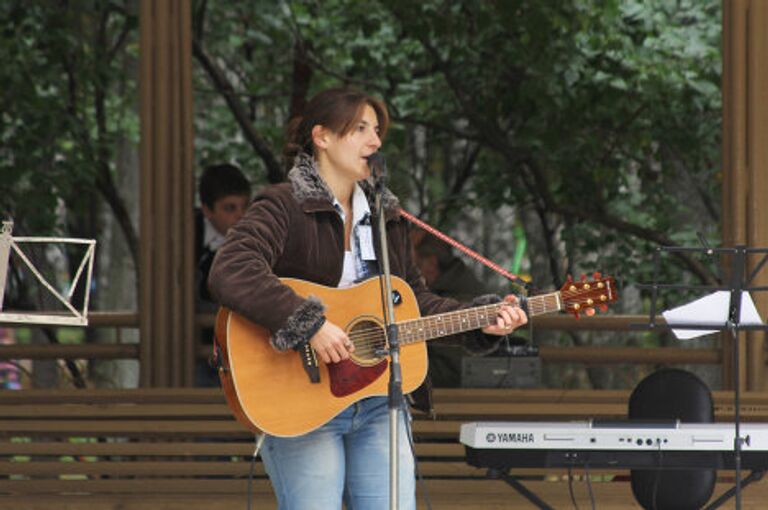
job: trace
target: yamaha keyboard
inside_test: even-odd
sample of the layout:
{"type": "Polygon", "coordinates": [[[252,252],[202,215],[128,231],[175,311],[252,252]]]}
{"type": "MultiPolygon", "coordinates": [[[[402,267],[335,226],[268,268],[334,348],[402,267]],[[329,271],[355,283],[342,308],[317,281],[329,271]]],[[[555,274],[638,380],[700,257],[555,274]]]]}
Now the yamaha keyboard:
{"type": "MultiPolygon", "coordinates": [[[[526,467],[584,467],[630,469],[733,469],[735,465],[735,428],[733,424],[719,423],[640,422],[634,421],[587,421],[581,422],[480,422],[463,424],[461,428],[460,441],[465,445],[468,463],[475,466],[503,470],[526,467]]],[[[740,424],[740,437],[741,467],[755,470],[768,468],[768,424],[740,424]]]]}
{"type": "MultiPolygon", "coordinates": [[[[734,424],[718,423],[695,424],[672,421],[658,422],[624,421],[584,421],[580,422],[481,422],[464,424],[461,428],[460,440],[466,447],[467,464],[488,469],[489,476],[503,480],[541,510],[554,510],[509,472],[515,468],[569,468],[569,473],[572,468],[637,469],[734,469],[736,464],[736,434],[734,424]]],[[[738,480],[737,485],[710,503],[707,509],[718,508],[745,486],[761,479],[768,467],[768,424],[740,424],[739,436],[740,466],[753,471],[746,478],[738,480]]]]}

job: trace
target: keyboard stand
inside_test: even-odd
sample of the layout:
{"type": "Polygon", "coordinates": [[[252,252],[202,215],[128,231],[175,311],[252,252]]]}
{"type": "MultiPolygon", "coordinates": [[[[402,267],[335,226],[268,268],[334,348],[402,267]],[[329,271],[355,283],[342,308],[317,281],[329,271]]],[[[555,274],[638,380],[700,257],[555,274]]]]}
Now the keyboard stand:
{"type": "Polygon", "coordinates": [[[727,501],[735,496],[738,490],[740,490],[752,483],[760,480],[764,477],[766,470],[764,469],[752,471],[749,475],[742,479],[740,484],[735,485],[720,496],[709,505],[704,508],[704,510],[713,510],[718,508],[727,501]]]}
{"type": "MultiPolygon", "coordinates": [[[[486,475],[490,479],[501,479],[513,488],[535,506],[541,510],[555,510],[550,506],[528,488],[514,476],[497,468],[489,468],[486,475]]],[[[736,495],[737,491],[744,488],[752,483],[762,480],[766,473],[766,469],[754,470],[747,476],[740,480],[740,484],[736,484],[704,508],[703,510],[714,510],[719,508],[725,503],[736,495]]]]}
{"type": "Polygon", "coordinates": [[[529,489],[516,478],[508,473],[494,468],[492,468],[487,471],[488,478],[495,479],[502,479],[524,497],[530,501],[533,505],[542,510],[554,510],[554,508],[550,506],[529,489]]]}

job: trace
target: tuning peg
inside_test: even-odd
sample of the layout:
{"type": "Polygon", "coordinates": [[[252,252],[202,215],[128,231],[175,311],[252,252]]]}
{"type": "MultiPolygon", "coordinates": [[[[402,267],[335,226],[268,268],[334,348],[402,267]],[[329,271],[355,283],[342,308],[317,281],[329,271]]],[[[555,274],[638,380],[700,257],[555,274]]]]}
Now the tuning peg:
{"type": "Polygon", "coordinates": [[[598,280],[602,279],[602,274],[599,272],[594,272],[593,274],[593,278],[596,280],[598,280]]]}

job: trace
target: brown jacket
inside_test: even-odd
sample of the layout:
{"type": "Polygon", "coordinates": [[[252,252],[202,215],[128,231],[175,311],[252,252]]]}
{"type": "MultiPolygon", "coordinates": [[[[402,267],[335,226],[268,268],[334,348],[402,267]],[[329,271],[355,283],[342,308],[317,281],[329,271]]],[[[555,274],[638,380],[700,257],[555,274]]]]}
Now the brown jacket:
{"type": "MultiPolygon", "coordinates": [[[[273,346],[279,350],[291,349],[309,340],[323,322],[323,306],[316,298],[301,298],[279,281],[278,277],[293,277],[332,287],[338,286],[342,270],[344,245],[342,220],[333,206],[333,197],[329,189],[318,175],[312,157],[302,154],[288,176],[288,182],[270,186],[257,196],[242,219],[230,231],[225,242],[219,249],[212,265],[208,282],[213,297],[222,305],[271,331],[273,346]]],[[[413,260],[407,224],[398,214],[399,204],[393,194],[385,192],[384,202],[391,272],[407,281],[415,293],[422,316],[458,309],[462,306],[457,300],[439,297],[428,290],[413,260]]],[[[370,183],[361,182],[362,186],[373,209],[370,183]]]]}

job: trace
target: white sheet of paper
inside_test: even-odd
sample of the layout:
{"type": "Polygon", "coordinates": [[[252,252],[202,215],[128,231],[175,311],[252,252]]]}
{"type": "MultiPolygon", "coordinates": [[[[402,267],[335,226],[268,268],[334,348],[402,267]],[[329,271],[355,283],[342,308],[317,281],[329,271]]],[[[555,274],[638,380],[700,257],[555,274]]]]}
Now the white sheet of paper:
{"type": "MultiPolygon", "coordinates": [[[[684,305],[661,313],[668,323],[676,325],[689,324],[721,326],[726,323],[728,316],[728,309],[730,301],[730,291],[718,291],[684,305]]],[[[749,293],[744,291],[742,295],[740,318],[740,325],[761,325],[762,321],[749,293]]],[[[684,329],[673,329],[673,333],[679,340],[690,339],[716,332],[718,330],[684,329]]]]}

